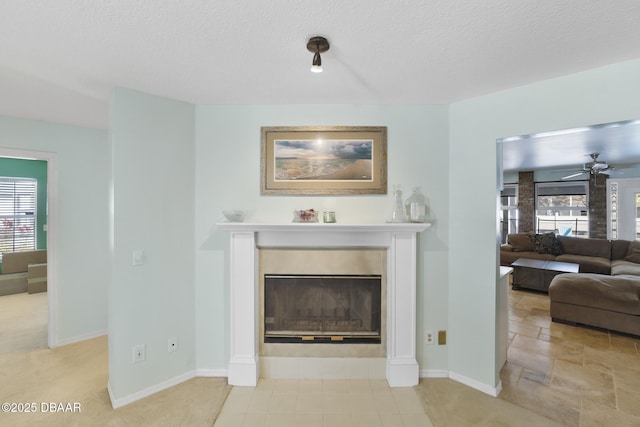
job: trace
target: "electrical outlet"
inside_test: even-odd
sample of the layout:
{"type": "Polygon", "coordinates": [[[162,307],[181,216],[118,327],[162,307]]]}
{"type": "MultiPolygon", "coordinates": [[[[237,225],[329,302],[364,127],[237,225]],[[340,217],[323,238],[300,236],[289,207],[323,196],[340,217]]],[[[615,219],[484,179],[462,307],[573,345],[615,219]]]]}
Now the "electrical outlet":
{"type": "Polygon", "coordinates": [[[425,340],[426,344],[430,345],[434,344],[434,335],[432,331],[426,331],[425,334],[425,340]]]}
{"type": "Polygon", "coordinates": [[[146,347],[145,343],[140,345],[134,346],[132,350],[133,354],[133,364],[142,362],[146,360],[146,347]]]}
{"type": "Polygon", "coordinates": [[[177,350],[178,350],[178,337],[172,337],[168,339],[168,352],[173,352],[177,350]]]}

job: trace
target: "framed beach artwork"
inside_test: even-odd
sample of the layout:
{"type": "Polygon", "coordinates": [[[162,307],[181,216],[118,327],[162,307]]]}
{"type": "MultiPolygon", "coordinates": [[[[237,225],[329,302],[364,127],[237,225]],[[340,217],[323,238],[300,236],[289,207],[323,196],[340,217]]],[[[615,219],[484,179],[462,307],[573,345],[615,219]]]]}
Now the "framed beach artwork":
{"type": "Polygon", "coordinates": [[[367,194],[387,194],[387,166],[386,127],[261,127],[261,194],[305,194],[314,195],[367,194]]]}

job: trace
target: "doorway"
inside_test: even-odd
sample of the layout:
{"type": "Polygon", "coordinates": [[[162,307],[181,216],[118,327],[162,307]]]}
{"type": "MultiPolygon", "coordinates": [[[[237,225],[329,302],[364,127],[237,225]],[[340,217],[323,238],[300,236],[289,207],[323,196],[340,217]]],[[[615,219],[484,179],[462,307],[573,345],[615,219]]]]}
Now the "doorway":
{"type": "Polygon", "coordinates": [[[48,309],[47,342],[48,347],[53,349],[57,344],[57,303],[57,284],[56,280],[57,276],[57,215],[58,211],[57,194],[57,157],[56,153],[7,148],[0,147],[0,157],[23,159],[39,160],[47,162],[47,235],[46,243],[47,251],[47,297],[48,309]]]}

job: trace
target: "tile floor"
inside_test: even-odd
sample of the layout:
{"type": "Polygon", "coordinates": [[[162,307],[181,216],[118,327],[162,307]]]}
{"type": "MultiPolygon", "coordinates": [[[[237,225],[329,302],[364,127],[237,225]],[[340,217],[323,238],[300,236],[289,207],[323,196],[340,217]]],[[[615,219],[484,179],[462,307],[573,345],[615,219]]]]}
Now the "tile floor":
{"type": "Polygon", "coordinates": [[[254,426],[275,427],[301,426],[312,427],[366,426],[370,427],[385,426],[432,426],[431,421],[426,414],[419,396],[413,388],[390,388],[385,380],[262,380],[254,387],[233,387],[215,424],[216,427],[254,426]]]}
{"type": "Polygon", "coordinates": [[[511,289],[509,297],[510,341],[507,363],[501,373],[503,388],[500,398],[542,414],[567,426],[594,426],[599,425],[640,426],[640,338],[601,330],[552,322],[549,313],[549,300],[547,294],[511,289]]]}

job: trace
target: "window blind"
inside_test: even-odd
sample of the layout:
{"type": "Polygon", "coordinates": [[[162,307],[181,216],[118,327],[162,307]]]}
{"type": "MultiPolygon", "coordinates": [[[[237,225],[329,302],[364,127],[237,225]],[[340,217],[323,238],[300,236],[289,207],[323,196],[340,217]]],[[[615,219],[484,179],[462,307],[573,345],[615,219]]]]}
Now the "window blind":
{"type": "Polygon", "coordinates": [[[37,183],[35,179],[19,178],[0,178],[0,253],[24,251],[36,249],[36,215],[37,183]]]}
{"type": "Polygon", "coordinates": [[[517,186],[513,185],[505,185],[503,189],[501,191],[501,197],[514,197],[516,196],[516,192],[517,186]]]}
{"type": "Polygon", "coordinates": [[[540,183],[536,185],[536,190],[537,196],[571,195],[584,195],[588,194],[588,188],[587,183],[581,182],[579,183],[572,183],[568,184],[562,183],[554,183],[544,184],[540,183]]]}

